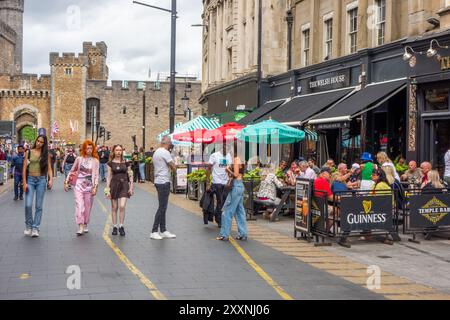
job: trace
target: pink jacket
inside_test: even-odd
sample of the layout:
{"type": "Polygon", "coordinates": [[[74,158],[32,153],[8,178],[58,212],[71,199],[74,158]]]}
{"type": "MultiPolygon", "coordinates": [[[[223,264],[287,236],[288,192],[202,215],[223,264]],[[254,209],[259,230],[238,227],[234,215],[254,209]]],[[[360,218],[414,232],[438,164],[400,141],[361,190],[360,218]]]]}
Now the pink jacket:
{"type": "MultiPolygon", "coordinates": [[[[93,161],[92,176],[92,182],[94,187],[99,185],[99,167],[100,166],[99,162],[100,161],[95,158],[93,158],[94,162],[93,161]]],[[[81,159],[83,158],[81,157],[77,157],[73,166],[69,174],[68,175],[68,180],[70,176],[77,173],[79,169],[81,159]]]]}

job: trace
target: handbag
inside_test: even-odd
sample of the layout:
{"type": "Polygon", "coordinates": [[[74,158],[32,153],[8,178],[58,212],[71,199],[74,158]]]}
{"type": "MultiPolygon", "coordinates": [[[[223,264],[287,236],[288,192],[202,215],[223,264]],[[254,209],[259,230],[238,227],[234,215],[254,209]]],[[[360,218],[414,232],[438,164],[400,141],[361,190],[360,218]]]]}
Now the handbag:
{"type": "Polygon", "coordinates": [[[75,187],[78,179],[79,169],[79,164],[78,167],[76,171],[70,173],[68,177],[68,183],[70,186],[75,187]]]}

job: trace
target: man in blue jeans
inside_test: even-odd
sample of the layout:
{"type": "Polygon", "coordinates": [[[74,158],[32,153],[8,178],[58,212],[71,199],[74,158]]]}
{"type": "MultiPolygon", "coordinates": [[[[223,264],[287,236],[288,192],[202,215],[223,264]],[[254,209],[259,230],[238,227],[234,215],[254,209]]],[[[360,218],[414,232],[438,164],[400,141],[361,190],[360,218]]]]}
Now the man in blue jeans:
{"type": "Polygon", "coordinates": [[[23,192],[24,194],[23,187],[23,179],[22,172],[24,161],[24,150],[23,146],[19,146],[17,155],[15,155],[12,159],[11,165],[14,169],[14,201],[17,201],[20,196],[20,200],[23,200],[23,192]]]}
{"type": "Polygon", "coordinates": [[[168,136],[164,136],[161,142],[161,147],[153,154],[153,160],[155,179],[155,185],[158,195],[159,207],[155,216],[155,220],[150,238],[154,240],[172,239],[177,237],[173,234],[166,230],[166,214],[170,192],[170,171],[176,172],[176,166],[169,151],[172,145],[171,138],[168,136]]]}

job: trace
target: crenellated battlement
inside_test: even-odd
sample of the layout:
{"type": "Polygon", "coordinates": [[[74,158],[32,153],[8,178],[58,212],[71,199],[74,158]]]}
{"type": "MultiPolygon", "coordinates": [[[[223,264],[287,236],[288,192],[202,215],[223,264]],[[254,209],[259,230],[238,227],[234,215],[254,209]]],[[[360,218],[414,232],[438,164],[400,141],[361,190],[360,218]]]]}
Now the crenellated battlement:
{"type": "Polygon", "coordinates": [[[50,91],[51,85],[51,75],[24,74],[14,75],[0,74],[0,90],[6,89],[9,90],[28,90],[35,91],[33,90],[42,91],[50,91]]]}
{"type": "Polygon", "coordinates": [[[59,53],[53,52],[48,56],[50,57],[49,61],[51,66],[88,66],[88,57],[82,53],[80,53],[77,55],[74,53],[62,53],[62,57],[59,53]]]}
{"type": "Polygon", "coordinates": [[[107,57],[107,47],[106,43],[102,41],[103,42],[97,42],[94,46],[92,42],[83,42],[83,54],[87,56],[90,55],[95,55],[107,57]]]}

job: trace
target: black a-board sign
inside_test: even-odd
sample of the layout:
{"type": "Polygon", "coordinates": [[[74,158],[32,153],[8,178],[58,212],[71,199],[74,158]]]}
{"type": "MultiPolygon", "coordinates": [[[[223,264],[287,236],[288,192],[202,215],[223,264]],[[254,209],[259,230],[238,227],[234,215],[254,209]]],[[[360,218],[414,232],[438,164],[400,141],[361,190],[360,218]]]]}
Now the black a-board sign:
{"type": "Polygon", "coordinates": [[[296,186],[296,196],[295,225],[295,230],[304,234],[309,235],[311,232],[311,218],[310,214],[312,197],[313,185],[313,181],[304,179],[297,179],[296,186]]]}
{"type": "Polygon", "coordinates": [[[349,193],[341,196],[340,203],[341,231],[345,232],[360,231],[372,231],[377,230],[394,231],[392,194],[386,195],[369,195],[371,194],[356,195],[349,193]]]}
{"type": "Polygon", "coordinates": [[[439,194],[429,194],[413,195],[409,198],[410,204],[410,222],[409,227],[422,229],[434,227],[450,227],[450,194],[446,193],[441,193],[439,194]]]}

